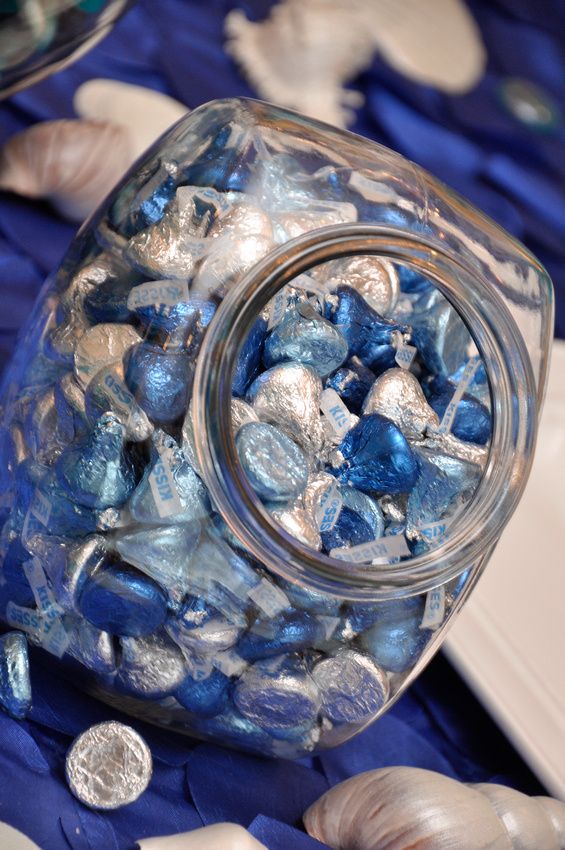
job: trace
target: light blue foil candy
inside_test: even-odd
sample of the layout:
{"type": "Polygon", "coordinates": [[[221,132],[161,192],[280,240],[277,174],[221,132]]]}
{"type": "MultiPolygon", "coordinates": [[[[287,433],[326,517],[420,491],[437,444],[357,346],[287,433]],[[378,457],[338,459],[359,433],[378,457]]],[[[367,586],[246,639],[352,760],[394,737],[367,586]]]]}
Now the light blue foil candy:
{"type": "Polygon", "coordinates": [[[317,663],[312,670],[312,677],[320,690],[323,714],[335,724],[346,723],[361,723],[373,718],[383,707],[388,697],[389,687],[386,675],[369,657],[353,650],[346,649],[317,663]]]}
{"type": "Polygon", "coordinates": [[[55,466],[59,482],[66,491],[70,499],[86,507],[100,509],[111,507],[121,507],[127,500],[135,485],[133,466],[124,453],[125,428],[113,414],[107,413],[100,418],[91,433],[82,441],[62,454],[55,466]]]}
{"type": "Polygon", "coordinates": [[[160,423],[173,423],[186,413],[191,393],[195,367],[192,357],[186,351],[165,351],[160,345],[147,342],[143,342],[131,347],[124,358],[124,369],[125,383],[134,396],[137,403],[153,421],[160,423]]]}
{"type": "Polygon", "coordinates": [[[323,318],[308,304],[303,304],[294,310],[288,311],[283,320],[271,333],[265,342],[264,361],[266,366],[270,367],[284,361],[298,361],[313,368],[320,376],[324,377],[339,367],[347,357],[349,346],[341,332],[330,322],[323,318]]]}
{"type": "Polygon", "coordinates": [[[373,540],[382,536],[384,532],[384,517],[381,509],[378,503],[372,498],[366,494],[347,486],[340,487],[340,494],[344,505],[361,516],[370,527],[373,535],[373,540]]]}
{"type": "Polygon", "coordinates": [[[308,463],[301,449],[285,434],[271,424],[250,422],[242,426],[236,435],[236,446],[242,467],[253,489],[262,499],[276,501],[286,501],[296,497],[305,489],[308,479],[308,463]]]}
{"type": "Polygon", "coordinates": [[[150,461],[139,484],[133,494],[128,505],[132,518],[138,522],[146,524],[172,524],[187,523],[207,517],[209,513],[207,493],[201,481],[191,467],[186,457],[173,438],[158,429],[153,435],[150,461]],[[169,508],[171,504],[180,508],[171,513],[169,508]]]}
{"type": "Polygon", "coordinates": [[[242,631],[243,626],[230,620],[212,605],[201,598],[193,596],[186,596],[177,614],[169,618],[166,625],[167,632],[179,646],[202,656],[225,651],[234,645],[242,631]]]}
{"type": "Polygon", "coordinates": [[[0,706],[6,710],[9,715],[18,720],[24,719],[31,708],[31,691],[27,639],[23,633],[14,631],[0,636],[0,706]]]}
{"type": "Polygon", "coordinates": [[[457,370],[467,359],[467,349],[470,339],[469,331],[461,318],[439,290],[435,290],[422,294],[409,318],[412,328],[412,344],[417,347],[420,356],[426,366],[433,374],[448,375],[457,370]]]}
{"type": "Polygon", "coordinates": [[[419,629],[424,612],[424,602],[419,598],[409,598],[404,600],[396,600],[379,605],[377,622],[360,636],[360,644],[382,668],[394,673],[402,673],[414,665],[422,653],[430,636],[430,631],[426,629],[419,629]]]}
{"type": "Polygon", "coordinates": [[[307,672],[304,662],[297,655],[283,656],[257,662],[245,670],[235,686],[234,699],[236,706],[243,715],[276,737],[290,728],[315,721],[320,705],[320,694],[315,682],[307,672]]]}
{"type": "Polygon", "coordinates": [[[188,584],[188,572],[190,560],[197,547],[200,536],[200,524],[196,521],[192,523],[118,531],[114,540],[115,547],[124,560],[136,567],[159,583],[170,595],[173,599],[180,599],[186,592],[188,584]]]}

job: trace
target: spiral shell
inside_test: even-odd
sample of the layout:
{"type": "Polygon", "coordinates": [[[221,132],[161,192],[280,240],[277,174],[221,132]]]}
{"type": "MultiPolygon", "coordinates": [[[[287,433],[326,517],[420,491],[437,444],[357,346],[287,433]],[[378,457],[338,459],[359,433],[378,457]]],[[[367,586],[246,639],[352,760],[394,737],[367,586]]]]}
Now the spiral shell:
{"type": "Polygon", "coordinates": [[[464,850],[563,850],[565,846],[565,803],[546,797],[530,797],[508,787],[489,783],[467,785],[434,772],[410,767],[390,767],[362,773],[332,788],[305,812],[304,821],[308,834],[337,850],[464,850]]]}
{"type": "Polygon", "coordinates": [[[132,162],[129,134],[125,127],[106,122],[79,120],[58,120],[39,123],[12,137],[0,151],[0,190],[13,192],[31,198],[47,198],[62,215],[74,221],[82,221],[98,206],[132,162]]]}

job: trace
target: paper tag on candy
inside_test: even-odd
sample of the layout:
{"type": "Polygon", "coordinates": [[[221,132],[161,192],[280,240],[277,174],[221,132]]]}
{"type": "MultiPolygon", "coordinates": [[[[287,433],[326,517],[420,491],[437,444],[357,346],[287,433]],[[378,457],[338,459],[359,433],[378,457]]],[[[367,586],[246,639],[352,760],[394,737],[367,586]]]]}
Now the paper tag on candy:
{"type": "Polygon", "coordinates": [[[213,658],[213,665],[228,677],[240,675],[248,665],[248,663],[238,655],[235,651],[231,649],[217,654],[213,658]]]}
{"type": "Polygon", "coordinates": [[[71,635],[64,626],[63,620],[53,611],[44,615],[42,631],[40,635],[41,646],[52,655],[61,658],[65,653],[71,641],[71,635]]]}
{"type": "Polygon", "coordinates": [[[182,511],[182,507],[171,469],[167,451],[162,451],[151,472],[149,476],[149,482],[151,490],[159,516],[163,518],[172,516],[182,511]]]}
{"type": "Polygon", "coordinates": [[[316,510],[316,519],[318,526],[319,532],[328,532],[333,529],[340,515],[343,504],[343,500],[340,494],[338,481],[334,480],[324,491],[321,496],[319,504],[316,510]]]}
{"type": "Polygon", "coordinates": [[[42,625],[42,617],[39,611],[20,606],[10,601],[6,607],[6,620],[9,626],[24,631],[33,639],[39,643],[39,635],[42,625]]]}
{"type": "Polygon", "coordinates": [[[461,378],[445,411],[438,428],[438,433],[445,434],[450,432],[457,412],[457,408],[462,398],[473,379],[477,370],[481,364],[481,360],[478,356],[469,360],[462,374],[461,378]]]}
{"type": "Polygon", "coordinates": [[[274,617],[289,607],[290,603],[288,598],[282,590],[269,582],[265,579],[260,579],[262,580],[249,591],[248,596],[268,617],[274,617]]]}
{"type": "Polygon", "coordinates": [[[127,303],[128,309],[133,310],[149,306],[175,306],[180,302],[188,302],[189,298],[188,281],[164,280],[157,280],[141,284],[132,288],[128,296],[127,303]]]}
{"type": "Polygon", "coordinates": [[[327,293],[327,282],[319,281],[307,274],[302,274],[292,280],[292,287],[299,289],[307,293],[312,293],[323,298],[327,293]]]}
{"type": "Polygon", "coordinates": [[[411,554],[405,539],[403,535],[395,535],[393,536],[385,537],[355,546],[348,548],[341,548],[335,549],[330,552],[330,557],[355,563],[359,563],[369,561],[374,562],[378,560],[384,564],[394,558],[409,556],[411,554]]]}
{"type": "Polygon", "coordinates": [[[44,570],[38,558],[34,557],[23,564],[22,567],[32,591],[38,608],[44,613],[53,610],[58,617],[64,613],[64,609],[57,603],[48,583],[44,570]]]}
{"type": "Polygon", "coordinates": [[[46,526],[48,525],[52,507],[51,503],[47,497],[36,488],[30,507],[30,512],[42,525],[46,526]]]}
{"type": "Polygon", "coordinates": [[[337,435],[343,437],[350,430],[350,414],[348,409],[340,397],[334,389],[329,388],[322,391],[320,402],[320,408],[331,424],[333,429],[337,435]]]}
{"type": "Polygon", "coordinates": [[[445,617],[445,588],[442,586],[427,593],[424,613],[420,628],[423,629],[437,630],[443,622],[445,617]]]}
{"type": "Polygon", "coordinates": [[[444,540],[447,536],[451,522],[450,518],[449,520],[442,520],[423,524],[417,527],[418,529],[423,536],[430,542],[437,543],[444,540]]]}
{"type": "Polygon", "coordinates": [[[125,414],[129,415],[135,403],[134,397],[125,384],[114,370],[114,367],[110,366],[103,373],[103,383],[109,397],[116,410],[125,414]]]}
{"type": "Polygon", "coordinates": [[[277,292],[275,296],[271,299],[269,310],[268,329],[270,330],[279,324],[283,320],[288,304],[288,287],[285,285],[282,289],[277,292]]]}
{"type": "Polygon", "coordinates": [[[395,335],[397,349],[395,356],[395,361],[399,367],[404,369],[409,370],[417,352],[417,348],[404,342],[404,335],[399,332],[395,332],[394,337],[395,335]]]}

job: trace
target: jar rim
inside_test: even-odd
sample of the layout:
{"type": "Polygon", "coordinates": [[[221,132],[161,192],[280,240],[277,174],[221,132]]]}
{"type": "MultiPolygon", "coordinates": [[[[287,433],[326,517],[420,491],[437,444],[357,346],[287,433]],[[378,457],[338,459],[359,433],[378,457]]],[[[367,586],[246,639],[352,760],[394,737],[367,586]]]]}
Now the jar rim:
{"type": "Polygon", "coordinates": [[[211,499],[231,531],[246,549],[269,569],[285,579],[307,585],[310,589],[347,599],[367,602],[421,593],[433,589],[474,566],[492,549],[514,510],[526,484],[533,457],[537,427],[537,395],[534,375],[522,335],[501,296],[477,272],[447,249],[426,237],[391,225],[346,223],[313,230],[285,243],[254,265],[223,299],[206,333],[196,368],[192,408],[196,452],[211,499]],[[231,425],[231,383],[240,349],[258,315],[277,292],[299,274],[333,259],[370,254],[408,266],[428,277],[453,306],[470,329],[485,366],[491,390],[493,426],[488,459],[475,493],[442,544],[420,555],[386,567],[349,563],[315,552],[287,533],[267,512],[249,485],[239,461],[231,425]]]}

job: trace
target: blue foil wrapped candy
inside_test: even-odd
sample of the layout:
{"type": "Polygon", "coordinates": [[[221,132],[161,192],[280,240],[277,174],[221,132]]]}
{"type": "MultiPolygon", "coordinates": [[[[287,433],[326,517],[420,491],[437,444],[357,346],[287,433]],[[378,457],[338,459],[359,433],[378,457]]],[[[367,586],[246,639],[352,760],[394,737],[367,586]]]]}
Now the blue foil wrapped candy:
{"type": "Polygon", "coordinates": [[[412,597],[406,599],[389,601],[378,608],[376,623],[360,636],[359,641],[364,650],[374,659],[377,664],[386,670],[395,673],[402,673],[414,665],[424,650],[430,635],[430,630],[420,628],[424,612],[424,605],[421,598],[412,597]]]}
{"type": "Polygon", "coordinates": [[[124,372],[125,382],[140,406],[153,421],[160,423],[173,423],[181,418],[186,412],[191,394],[195,366],[192,358],[184,351],[165,351],[159,345],[143,342],[131,347],[124,360],[124,372]]]}
{"type": "Polygon", "coordinates": [[[108,557],[84,582],[78,601],[78,610],[91,624],[104,631],[120,636],[137,637],[151,634],[165,622],[167,615],[167,594],[150,578],[124,563],[108,557]]]}
{"type": "Polygon", "coordinates": [[[284,655],[257,662],[246,669],[236,684],[234,691],[234,703],[241,713],[260,727],[277,737],[285,734],[288,730],[304,724],[313,723],[316,718],[321,702],[321,698],[317,685],[307,671],[304,662],[296,655],[284,655]]]}
{"type": "Polygon", "coordinates": [[[228,706],[230,683],[230,679],[219,670],[214,670],[206,677],[198,680],[189,674],[174,692],[174,696],[183,707],[194,714],[204,717],[213,717],[221,713],[228,706]]]}
{"type": "Polygon", "coordinates": [[[92,432],[79,444],[64,452],[58,460],[55,467],[60,484],[66,491],[69,498],[86,507],[100,509],[111,507],[121,507],[133,491],[135,484],[133,465],[124,452],[125,436],[125,429],[112,413],[103,415],[97,422],[92,432]]]}
{"type": "Polygon", "coordinates": [[[16,719],[21,720],[25,718],[31,707],[31,689],[27,642],[25,635],[20,632],[10,632],[0,636],[0,706],[16,719]]]}
{"type": "Polygon", "coordinates": [[[378,413],[361,416],[358,424],[350,430],[340,444],[338,451],[344,461],[332,470],[339,480],[365,492],[384,492],[393,494],[409,492],[416,482],[418,471],[416,459],[404,436],[394,423],[378,413]]]}
{"type": "MultiPolygon", "coordinates": [[[[487,444],[491,436],[491,415],[489,410],[477,399],[468,393],[464,393],[457,406],[457,410],[451,428],[453,435],[459,439],[483,445],[487,444]]],[[[441,419],[450,403],[457,385],[440,376],[436,376],[430,383],[427,389],[428,402],[441,419]]]]}
{"type": "Polygon", "coordinates": [[[359,414],[364,401],[376,378],[375,374],[362,363],[359,358],[354,356],[335,372],[326,379],[325,387],[334,389],[343,400],[351,412],[359,414]]]}
{"type": "Polygon", "coordinates": [[[333,297],[338,302],[334,307],[331,303],[326,312],[327,316],[338,328],[349,344],[349,354],[358,356],[365,366],[379,373],[385,369],[394,365],[396,352],[393,342],[395,332],[407,333],[410,329],[405,325],[386,319],[370,307],[362,296],[354,288],[344,285],[339,285],[333,297]]]}

